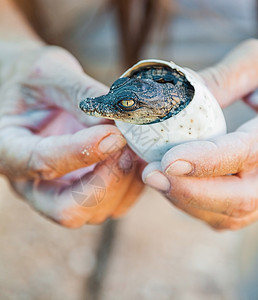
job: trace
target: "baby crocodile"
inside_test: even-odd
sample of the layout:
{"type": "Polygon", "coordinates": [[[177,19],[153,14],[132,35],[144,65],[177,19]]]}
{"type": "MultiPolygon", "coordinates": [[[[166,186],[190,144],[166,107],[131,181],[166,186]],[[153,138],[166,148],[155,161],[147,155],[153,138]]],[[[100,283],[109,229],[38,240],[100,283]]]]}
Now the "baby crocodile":
{"type": "Polygon", "coordinates": [[[194,88],[186,78],[182,72],[164,65],[152,65],[139,68],[131,73],[129,77],[121,77],[113,83],[108,94],[103,96],[92,98],[88,98],[80,102],[80,108],[88,115],[122,121],[140,125],[157,123],[165,120],[177,114],[187,106],[193,98],[194,94],[194,88]]]}

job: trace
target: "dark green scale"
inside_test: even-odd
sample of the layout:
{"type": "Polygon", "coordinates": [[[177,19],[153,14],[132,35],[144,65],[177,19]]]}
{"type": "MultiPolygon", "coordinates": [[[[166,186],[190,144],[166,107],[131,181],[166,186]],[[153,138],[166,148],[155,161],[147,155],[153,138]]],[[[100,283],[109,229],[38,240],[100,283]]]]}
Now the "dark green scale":
{"type": "Polygon", "coordinates": [[[137,70],[131,74],[130,78],[134,78],[142,80],[151,80],[156,82],[162,84],[163,88],[163,94],[167,98],[169,102],[174,99],[175,103],[170,111],[164,118],[157,120],[153,123],[159,122],[169,118],[173,115],[177,114],[182,110],[190,103],[193,98],[194,94],[194,88],[186,78],[182,72],[175,69],[172,69],[166,66],[152,66],[150,67],[145,67],[141,69],[137,70]]]}

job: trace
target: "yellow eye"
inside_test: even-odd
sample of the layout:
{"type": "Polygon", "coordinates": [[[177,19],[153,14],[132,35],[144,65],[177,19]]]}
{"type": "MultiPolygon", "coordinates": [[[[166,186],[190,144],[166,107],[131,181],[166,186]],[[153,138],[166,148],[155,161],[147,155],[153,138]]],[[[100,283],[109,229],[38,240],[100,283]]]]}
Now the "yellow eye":
{"type": "Polygon", "coordinates": [[[134,103],[134,100],[123,100],[120,102],[122,106],[126,107],[130,107],[134,105],[135,101],[134,103]]]}

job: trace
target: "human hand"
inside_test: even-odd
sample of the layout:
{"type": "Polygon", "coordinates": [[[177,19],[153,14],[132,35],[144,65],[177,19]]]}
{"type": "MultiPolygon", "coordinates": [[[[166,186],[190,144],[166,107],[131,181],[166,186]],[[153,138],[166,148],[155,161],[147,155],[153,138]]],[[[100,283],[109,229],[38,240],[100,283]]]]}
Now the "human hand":
{"type": "Polygon", "coordinates": [[[86,223],[94,224],[103,222],[108,217],[116,217],[124,213],[135,200],[142,188],[141,180],[135,175],[138,163],[133,153],[125,146],[126,142],[117,128],[110,124],[102,124],[104,120],[85,116],[78,108],[79,101],[87,97],[97,96],[106,92],[107,88],[103,85],[86,75],[79,64],[73,56],[63,49],[57,47],[31,46],[18,49],[5,43],[0,45],[1,51],[0,66],[0,173],[6,175],[15,191],[33,207],[41,213],[64,226],[73,227],[78,227],[86,223]]]}
{"type": "MultiPolygon", "coordinates": [[[[190,142],[173,147],[164,156],[161,162],[153,162],[146,167],[142,175],[144,182],[160,191],[178,208],[193,216],[202,220],[217,229],[239,229],[257,220],[258,216],[258,117],[255,117],[232,133],[214,139],[210,141],[198,141],[190,142]]],[[[223,108],[240,98],[242,98],[258,112],[258,100],[255,91],[258,87],[258,40],[249,40],[239,46],[217,65],[199,73],[205,82],[219,102],[223,108]]]]}

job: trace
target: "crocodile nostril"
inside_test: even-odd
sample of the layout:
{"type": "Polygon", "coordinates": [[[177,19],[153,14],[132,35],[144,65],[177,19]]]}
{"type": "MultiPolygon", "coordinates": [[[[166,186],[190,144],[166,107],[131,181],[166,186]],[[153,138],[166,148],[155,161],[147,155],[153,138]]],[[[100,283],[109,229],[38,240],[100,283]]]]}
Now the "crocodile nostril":
{"type": "Polygon", "coordinates": [[[94,112],[96,110],[91,99],[86,99],[82,101],[79,104],[79,108],[85,112],[94,112]]]}

